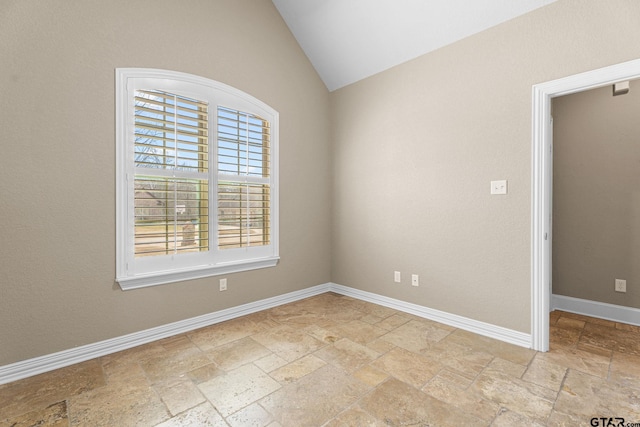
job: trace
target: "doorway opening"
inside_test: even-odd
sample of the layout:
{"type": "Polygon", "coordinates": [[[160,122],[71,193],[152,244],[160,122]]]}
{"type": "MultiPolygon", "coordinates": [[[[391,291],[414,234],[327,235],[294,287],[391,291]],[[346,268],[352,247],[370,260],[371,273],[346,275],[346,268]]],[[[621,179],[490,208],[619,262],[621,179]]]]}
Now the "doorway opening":
{"type": "Polygon", "coordinates": [[[551,99],[556,97],[584,91],[610,85],[619,82],[640,78],[640,60],[635,60],[535,85],[532,89],[532,215],[531,234],[532,238],[531,263],[531,289],[532,293],[531,320],[531,348],[540,351],[549,351],[549,320],[551,289],[551,226],[552,178],[553,174],[552,161],[552,143],[553,133],[551,113],[551,99]]]}

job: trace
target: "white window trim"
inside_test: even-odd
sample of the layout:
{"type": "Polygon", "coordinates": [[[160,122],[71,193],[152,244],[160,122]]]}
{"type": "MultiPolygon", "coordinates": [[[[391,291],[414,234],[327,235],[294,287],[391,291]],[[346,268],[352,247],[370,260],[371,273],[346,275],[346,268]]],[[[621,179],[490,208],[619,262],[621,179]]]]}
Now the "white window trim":
{"type": "MultiPolygon", "coordinates": [[[[279,246],[278,161],[279,117],[277,111],[261,101],[244,92],[219,82],[189,74],[165,70],[137,68],[117,68],[116,73],[116,280],[123,290],[127,290],[163,284],[276,266],[279,259],[279,246]],[[214,254],[221,252],[213,249],[207,262],[192,266],[147,272],[135,271],[131,232],[133,225],[133,216],[129,209],[133,202],[132,191],[133,186],[131,172],[132,163],[128,130],[131,126],[133,104],[127,90],[131,79],[161,79],[181,83],[194,84],[206,90],[214,91],[216,99],[221,99],[213,106],[213,110],[217,109],[217,105],[234,106],[244,111],[267,113],[271,124],[271,216],[271,244],[258,250],[256,256],[232,259],[227,256],[214,258],[214,254]]],[[[214,243],[209,248],[217,247],[217,226],[215,220],[217,216],[217,207],[212,204],[210,210],[211,237],[214,243]]],[[[215,203],[218,174],[216,168],[210,167],[210,181],[216,185],[210,185],[210,204],[215,203]]],[[[212,141],[217,131],[210,131],[211,158],[217,158],[217,145],[212,141]]],[[[238,253],[248,253],[241,248],[232,250],[238,253]]]]}

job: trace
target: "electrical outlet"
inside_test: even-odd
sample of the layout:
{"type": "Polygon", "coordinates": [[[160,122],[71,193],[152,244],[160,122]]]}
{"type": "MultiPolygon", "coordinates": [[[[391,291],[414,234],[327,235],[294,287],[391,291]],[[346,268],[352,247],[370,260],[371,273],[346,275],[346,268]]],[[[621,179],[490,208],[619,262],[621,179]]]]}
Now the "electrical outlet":
{"type": "Polygon", "coordinates": [[[507,194],[507,180],[499,180],[495,181],[491,181],[491,189],[490,194],[495,195],[503,195],[507,194]]]}
{"type": "Polygon", "coordinates": [[[615,279],[615,291],[618,292],[626,293],[626,280],[622,279],[615,279]]]}
{"type": "Polygon", "coordinates": [[[227,289],[227,279],[225,278],[221,279],[220,278],[219,285],[219,290],[222,291],[226,291],[227,289]]]}
{"type": "Polygon", "coordinates": [[[400,283],[401,281],[401,273],[398,271],[394,271],[394,282],[396,283],[400,283]]]}
{"type": "Polygon", "coordinates": [[[418,287],[419,285],[419,276],[416,274],[412,274],[412,283],[411,281],[412,286],[418,287]]]}

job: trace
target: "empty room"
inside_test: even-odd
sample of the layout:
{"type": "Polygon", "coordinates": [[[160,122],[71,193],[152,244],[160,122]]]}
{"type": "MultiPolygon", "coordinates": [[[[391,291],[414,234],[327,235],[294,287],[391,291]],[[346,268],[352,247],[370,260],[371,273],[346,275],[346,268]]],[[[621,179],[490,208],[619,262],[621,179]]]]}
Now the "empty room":
{"type": "Polygon", "coordinates": [[[640,279],[634,253],[639,241],[640,155],[637,151],[640,79],[640,2],[633,0],[432,0],[1,0],[0,5],[0,93],[2,165],[0,179],[0,426],[390,426],[635,425],[640,423],[640,279]],[[625,151],[612,152],[624,139],[625,151]],[[612,174],[599,178],[605,165],[612,174]]]}

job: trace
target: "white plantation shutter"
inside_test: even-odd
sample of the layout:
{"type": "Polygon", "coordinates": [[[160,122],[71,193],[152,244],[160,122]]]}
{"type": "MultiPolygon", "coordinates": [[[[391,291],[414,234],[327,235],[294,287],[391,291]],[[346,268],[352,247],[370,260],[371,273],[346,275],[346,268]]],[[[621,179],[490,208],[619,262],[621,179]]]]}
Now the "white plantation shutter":
{"type": "Polygon", "coordinates": [[[135,175],[134,190],[135,244],[135,256],[147,256],[208,250],[208,206],[209,169],[208,148],[208,103],[164,92],[147,90],[135,92],[135,131],[134,147],[135,175]]]}
{"type": "Polygon", "coordinates": [[[271,205],[270,176],[270,123],[258,116],[223,107],[218,107],[217,147],[218,151],[218,249],[227,249],[266,245],[270,244],[270,209],[271,205]]]}
{"type": "Polygon", "coordinates": [[[116,69],[116,94],[117,172],[116,181],[117,281],[123,289],[127,289],[275,266],[278,261],[278,187],[277,183],[278,141],[278,113],[266,104],[243,92],[218,82],[192,75],[164,70],[142,69],[116,69]]]}

